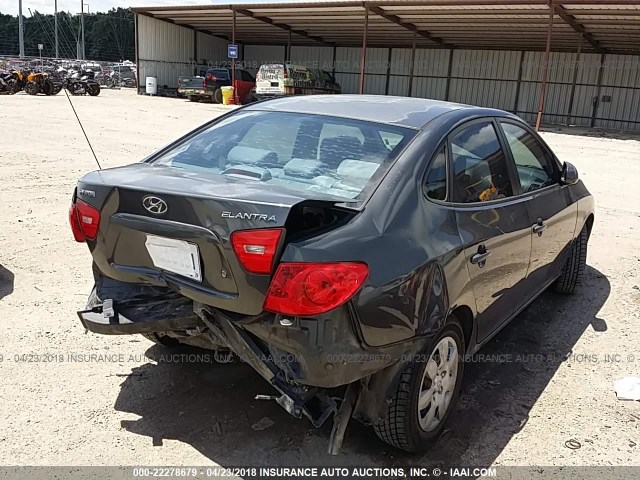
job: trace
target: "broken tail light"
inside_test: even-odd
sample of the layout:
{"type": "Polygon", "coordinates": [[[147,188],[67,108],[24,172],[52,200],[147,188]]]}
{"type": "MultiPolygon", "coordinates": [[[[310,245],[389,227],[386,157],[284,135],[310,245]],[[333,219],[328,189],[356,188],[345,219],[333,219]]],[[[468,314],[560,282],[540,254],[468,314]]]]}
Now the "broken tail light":
{"type": "Polygon", "coordinates": [[[264,306],[265,310],[277,313],[296,316],[314,315],[327,312],[347,302],[361,287],[368,276],[368,267],[365,263],[353,262],[337,262],[333,263],[284,263],[280,264],[271,282],[264,306]]]}
{"type": "Polygon", "coordinates": [[[233,249],[238,259],[244,268],[251,273],[260,274],[270,274],[271,272],[277,248],[284,230],[280,228],[278,229],[259,229],[236,231],[232,233],[230,238],[233,249]]]}
{"type": "Polygon", "coordinates": [[[87,239],[92,240],[96,238],[100,221],[100,212],[94,207],[81,200],[76,200],[76,202],[71,205],[69,212],[69,220],[74,237],[77,242],[85,242],[87,239]]]}

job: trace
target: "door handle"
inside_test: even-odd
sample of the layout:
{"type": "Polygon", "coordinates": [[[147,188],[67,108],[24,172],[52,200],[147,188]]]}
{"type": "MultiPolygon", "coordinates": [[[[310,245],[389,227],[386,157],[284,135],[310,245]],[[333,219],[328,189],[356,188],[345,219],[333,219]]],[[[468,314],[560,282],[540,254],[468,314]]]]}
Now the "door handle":
{"type": "Polygon", "coordinates": [[[477,253],[472,256],[470,260],[472,264],[478,264],[481,269],[485,265],[486,259],[491,253],[490,251],[485,249],[484,247],[480,247],[477,253]]]}
{"type": "Polygon", "coordinates": [[[536,233],[540,237],[545,230],[547,229],[547,225],[544,223],[542,219],[538,219],[537,223],[533,225],[533,233],[536,233]]]}

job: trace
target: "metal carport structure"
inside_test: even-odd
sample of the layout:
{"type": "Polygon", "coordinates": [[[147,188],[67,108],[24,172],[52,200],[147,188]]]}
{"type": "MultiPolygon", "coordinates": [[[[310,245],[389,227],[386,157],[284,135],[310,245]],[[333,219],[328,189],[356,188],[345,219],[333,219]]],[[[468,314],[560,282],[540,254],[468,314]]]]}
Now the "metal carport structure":
{"type": "Polygon", "coordinates": [[[305,62],[313,61],[335,73],[347,91],[422,96],[494,106],[516,112],[539,126],[544,109],[546,121],[636,130],[640,128],[640,0],[441,0],[419,1],[320,2],[151,7],[135,8],[137,61],[146,72],[145,62],[190,63],[221,61],[226,58],[226,43],[234,42],[241,45],[241,59],[246,63],[270,60],[305,62]],[[553,109],[545,109],[545,97],[554,102],[553,109]],[[164,55],[162,49],[175,50],[176,55],[164,55]],[[485,96],[473,95],[479,89],[485,96]]]}

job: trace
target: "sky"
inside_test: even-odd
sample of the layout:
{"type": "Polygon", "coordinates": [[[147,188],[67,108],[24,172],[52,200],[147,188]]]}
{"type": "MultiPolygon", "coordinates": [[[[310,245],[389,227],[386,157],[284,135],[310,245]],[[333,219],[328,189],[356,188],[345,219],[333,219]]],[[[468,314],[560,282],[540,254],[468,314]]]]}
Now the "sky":
{"type": "MultiPolygon", "coordinates": [[[[106,11],[115,7],[119,7],[126,8],[138,6],[190,5],[195,5],[200,4],[204,5],[217,3],[226,4],[233,3],[229,0],[87,0],[84,4],[89,3],[89,12],[106,11]]],[[[49,13],[54,13],[54,0],[23,0],[23,16],[29,17],[29,7],[32,12],[49,13]]],[[[81,6],[81,0],[58,0],[58,11],[68,11],[75,14],[80,12],[81,6]]],[[[18,0],[0,0],[0,13],[7,14],[17,15],[18,11],[18,0]]],[[[252,0],[245,3],[261,3],[265,0],[252,0]]]]}

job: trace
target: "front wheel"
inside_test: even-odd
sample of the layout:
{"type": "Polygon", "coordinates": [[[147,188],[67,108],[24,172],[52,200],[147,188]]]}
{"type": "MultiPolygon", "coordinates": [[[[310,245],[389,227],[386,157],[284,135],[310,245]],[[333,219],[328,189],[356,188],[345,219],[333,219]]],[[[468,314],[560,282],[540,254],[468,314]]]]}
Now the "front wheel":
{"type": "Polygon", "coordinates": [[[29,82],[25,85],[24,89],[27,94],[31,95],[35,95],[39,92],[39,88],[37,84],[34,82],[29,82]]]}
{"type": "Polygon", "coordinates": [[[91,96],[98,96],[100,93],[100,86],[97,84],[90,84],[92,85],[88,85],[88,94],[91,96]]]}
{"type": "Polygon", "coordinates": [[[383,417],[374,427],[376,433],[381,440],[397,448],[410,452],[424,451],[438,438],[457,399],[463,375],[464,363],[462,359],[465,348],[461,329],[456,319],[452,318],[425,353],[417,355],[413,362],[408,364],[401,376],[400,382],[383,417]]]}
{"type": "Polygon", "coordinates": [[[189,96],[188,97],[189,101],[192,102],[198,102],[199,100],[199,98],[197,96],[191,95],[189,96]]]}

